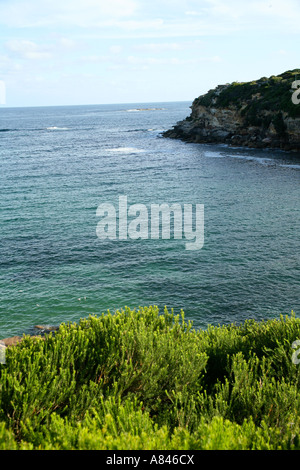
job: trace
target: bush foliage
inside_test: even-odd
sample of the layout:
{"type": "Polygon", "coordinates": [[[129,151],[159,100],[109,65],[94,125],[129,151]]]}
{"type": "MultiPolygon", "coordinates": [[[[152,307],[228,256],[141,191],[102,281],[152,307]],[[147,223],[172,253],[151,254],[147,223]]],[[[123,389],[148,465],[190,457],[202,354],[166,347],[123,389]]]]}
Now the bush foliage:
{"type": "Polygon", "coordinates": [[[258,322],[250,320],[241,325],[210,326],[205,330],[195,330],[190,322],[185,321],[183,312],[177,317],[166,309],[162,314],[156,306],[131,310],[127,308],[118,312],[92,316],[77,323],[62,324],[57,333],[51,333],[44,338],[24,337],[22,342],[6,351],[6,364],[0,365],[0,449],[69,450],[107,450],[122,449],[135,450],[258,449],[262,450],[289,449],[300,449],[300,366],[292,362],[292,343],[300,337],[300,320],[293,315],[273,320],[258,322]]]}
{"type": "MultiPolygon", "coordinates": [[[[276,76],[266,77],[250,82],[233,82],[227,86],[223,86],[221,91],[216,93],[216,90],[212,90],[196,99],[196,103],[208,107],[212,106],[222,108],[230,107],[231,105],[242,108],[242,115],[247,116],[249,125],[255,125],[260,126],[265,124],[264,120],[266,119],[265,112],[279,113],[281,118],[282,111],[292,118],[300,118],[300,107],[296,105],[292,102],[292,93],[296,90],[292,89],[292,84],[296,79],[300,79],[300,69],[295,69],[276,76]]],[[[281,123],[278,124],[282,127],[281,123]]]]}

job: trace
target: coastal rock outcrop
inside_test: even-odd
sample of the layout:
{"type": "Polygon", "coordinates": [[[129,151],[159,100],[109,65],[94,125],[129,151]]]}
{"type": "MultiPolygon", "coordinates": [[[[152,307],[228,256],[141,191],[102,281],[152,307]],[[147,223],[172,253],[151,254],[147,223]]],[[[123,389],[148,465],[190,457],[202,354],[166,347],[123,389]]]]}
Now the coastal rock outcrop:
{"type": "Polygon", "coordinates": [[[254,148],[277,148],[289,151],[300,151],[300,103],[292,99],[293,95],[300,94],[295,87],[300,86],[300,80],[297,82],[297,73],[300,78],[300,69],[286,72],[278,76],[264,77],[256,81],[243,83],[237,82],[219,86],[205,94],[195,99],[191,107],[191,115],[179,122],[171,129],[163,133],[163,137],[174,138],[195,143],[223,143],[235,146],[242,146],[254,148]]]}
{"type": "MultiPolygon", "coordinates": [[[[5,363],[5,351],[7,347],[14,346],[21,342],[24,338],[24,336],[11,336],[13,337],[8,337],[0,340],[0,363],[5,363]]],[[[33,334],[28,335],[34,338],[45,339],[45,335],[58,330],[59,326],[40,325],[36,325],[33,330],[33,334]]]]}

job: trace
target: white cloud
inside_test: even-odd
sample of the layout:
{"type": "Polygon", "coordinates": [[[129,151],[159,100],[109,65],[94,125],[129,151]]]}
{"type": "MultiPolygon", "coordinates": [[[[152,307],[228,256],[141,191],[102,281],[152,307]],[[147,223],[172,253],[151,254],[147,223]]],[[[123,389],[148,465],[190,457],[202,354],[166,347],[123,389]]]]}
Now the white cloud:
{"type": "Polygon", "coordinates": [[[111,0],[107,1],[101,0],[64,0],[60,2],[54,2],[50,0],[36,1],[38,0],[12,0],[9,2],[4,2],[0,3],[0,23],[12,27],[28,27],[59,26],[59,25],[70,26],[91,27],[96,25],[100,22],[110,19],[117,19],[129,17],[136,11],[137,5],[135,0],[111,0]]]}
{"type": "Polygon", "coordinates": [[[189,11],[185,11],[184,14],[188,16],[199,16],[204,13],[201,13],[203,12],[192,10],[187,10],[189,11]]]}
{"type": "Polygon", "coordinates": [[[135,49],[138,50],[145,52],[152,52],[173,51],[178,51],[183,50],[184,46],[180,43],[148,43],[144,44],[139,44],[135,46],[135,49]]]}
{"type": "Polygon", "coordinates": [[[12,62],[21,61],[44,61],[49,63],[49,58],[53,62],[57,61],[60,62],[62,58],[68,59],[71,57],[70,52],[74,52],[76,53],[80,50],[82,46],[72,39],[65,37],[59,37],[55,39],[44,43],[39,43],[39,40],[34,41],[22,38],[8,40],[4,44],[4,49],[7,53],[6,55],[8,60],[12,62]]]}
{"type": "Polygon", "coordinates": [[[10,27],[26,28],[41,27],[69,28],[78,27],[89,29],[98,28],[101,37],[125,37],[168,37],[198,36],[229,33],[242,30],[247,25],[253,28],[274,28],[279,27],[287,32],[291,26],[293,30],[299,25],[300,17],[300,5],[298,0],[249,0],[245,1],[235,0],[171,0],[153,0],[149,2],[145,0],[64,0],[58,3],[51,0],[1,0],[0,5],[0,24],[10,27]]]}
{"type": "Polygon", "coordinates": [[[220,62],[223,60],[218,56],[204,57],[186,58],[187,59],[182,58],[172,57],[166,58],[150,57],[146,57],[128,56],[127,59],[128,64],[135,65],[152,66],[159,65],[180,66],[205,63],[206,62],[220,62]]]}
{"type": "Polygon", "coordinates": [[[42,47],[36,44],[35,42],[26,40],[9,40],[5,45],[7,49],[19,58],[24,59],[36,60],[43,59],[48,59],[52,57],[52,53],[50,52],[48,47],[42,47]]]}
{"type": "Polygon", "coordinates": [[[180,42],[172,42],[144,43],[138,44],[133,48],[136,50],[145,53],[158,53],[172,51],[190,51],[194,49],[204,48],[204,41],[195,39],[190,41],[181,40],[180,42]]]}
{"type": "Polygon", "coordinates": [[[64,102],[65,97],[56,93],[64,83],[66,94],[76,103],[84,83],[88,83],[88,92],[96,96],[90,101],[125,99],[129,96],[146,99],[146,89],[153,89],[153,100],[165,96],[171,98],[170,76],[177,97],[191,96],[220,83],[235,80],[244,81],[286,70],[297,67],[297,42],[300,20],[300,0],[172,0],[60,0],[0,0],[0,79],[6,81],[9,94],[17,105],[23,102],[24,81],[30,85],[32,102],[54,102],[48,93],[53,93],[57,103],[64,102]],[[117,98],[114,90],[110,88],[112,80],[128,80],[117,98]],[[98,98],[100,88],[104,98],[98,98]]]}
{"type": "Polygon", "coordinates": [[[224,19],[229,18],[236,19],[247,18],[250,20],[254,18],[266,19],[267,18],[292,19],[298,18],[299,20],[300,9],[298,0],[285,0],[284,2],[281,0],[248,0],[247,2],[238,0],[228,0],[225,2],[222,0],[206,0],[208,5],[207,10],[210,13],[217,16],[222,16],[224,19]]]}
{"type": "Polygon", "coordinates": [[[72,39],[65,37],[61,37],[58,42],[60,46],[67,49],[71,49],[75,47],[77,42],[72,39]]]}
{"type": "Polygon", "coordinates": [[[81,57],[80,60],[87,63],[97,63],[107,61],[110,59],[109,56],[102,55],[98,55],[94,54],[95,55],[86,55],[81,57]]]}
{"type": "Polygon", "coordinates": [[[1,76],[0,78],[9,77],[15,73],[20,71],[22,68],[21,64],[17,63],[16,63],[10,59],[11,58],[6,55],[0,55],[0,66],[1,76]]]}
{"type": "Polygon", "coordinates": [[[123,49],[122,46],[118,45],[114,45],[109,48],[109,52],[112,54],[116,54],[116,55],[121,53],[123,49]]]}

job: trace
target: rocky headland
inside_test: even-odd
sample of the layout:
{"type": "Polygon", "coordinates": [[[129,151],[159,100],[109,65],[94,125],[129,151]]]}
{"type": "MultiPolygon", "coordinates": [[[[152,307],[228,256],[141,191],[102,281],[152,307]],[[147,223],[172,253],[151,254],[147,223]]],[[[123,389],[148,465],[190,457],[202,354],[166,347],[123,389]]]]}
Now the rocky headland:
{"type": "Polygon", "coordinates": [[[163,137],[178,139],[194,143],[221,143],[239,147],[243,146],[253,148],[277,148],[282,150],[300,152],[300,146],[300,96],[300,69],[296,69],[277,76],[263,77],[258,80],[243,83],[235,82],[230,84],[220,85],[195,99],[191,107],[191,115],[179,122],[171,129],[164,132],[163,137]]]}

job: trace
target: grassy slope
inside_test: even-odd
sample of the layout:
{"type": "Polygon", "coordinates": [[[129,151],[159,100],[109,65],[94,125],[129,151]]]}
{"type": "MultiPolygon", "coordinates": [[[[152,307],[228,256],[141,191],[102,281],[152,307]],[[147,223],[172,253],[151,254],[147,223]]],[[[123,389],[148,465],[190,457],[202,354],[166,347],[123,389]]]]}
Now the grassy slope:
{"type": "Polygon", "coordinates": [[[259,125],[263,124],[261,115],[264,111],[279,112],[284,112],[293,118],[300,117],[300,107],[293,104],[291,99],[292,93],[292,84],[295,79],[300,79],[300,69],[285,72],[277,76],[263,77],[261,79],[246,83],[235,82],[224,88],[217,97],[215,90],[211,90],[206,94],[196,99],[194,103],[209,107],[212,106],[212,100],[216,97],[216,101],[213,107],[228,107],[232,105],[238,107],[246,105],[243,111],[244,114],[249,116],[250,123],[255,124],[251,122],[255,116],[262,121],[256,123],[259,125]],[[261,95],[256,99],[252,99],[252,95],[261,95]]]}
{"type": "Polygon", "coordinates": [[[62,325],[58,333],[48,335],[45,340],[26,337],[20,344],[7,350],[7,363],[0,368],[0,449],[167,449],[300,449],[300,400],[299,396],[300,366],[292,362],[292,343],[300,337],[300,321],[294,315],[264,322],[247,321],[242,325],[210,327],[206,330],[196,331],[181,318],[165,310],[161,315],[156,307],[144,307],[134,312],[127,308],[113,315],[109,314],[82,320],[78,324],[62,325]]]}

